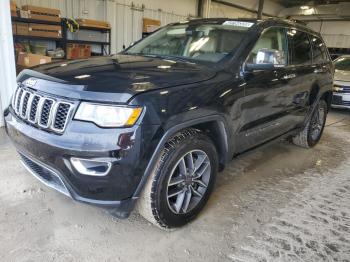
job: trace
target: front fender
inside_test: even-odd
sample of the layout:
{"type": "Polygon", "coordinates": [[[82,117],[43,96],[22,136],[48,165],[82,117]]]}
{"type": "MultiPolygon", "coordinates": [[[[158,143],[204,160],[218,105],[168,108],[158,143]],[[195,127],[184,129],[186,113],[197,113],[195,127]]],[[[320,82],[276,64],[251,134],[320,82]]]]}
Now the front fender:
{"type": "Polygon", "coordinates": [[[177,124],[172,125],[164,134],[160,140],[147,166],[139,184],[135,192],[133,197],[137,199],[140,195],[147,181],[155,167],[165,145],[168,140],[181,130],[188,128],[193,127],[200,124],[211,122],[217,123],[222,137],[223,150],[224,158],[226,162],[230,160],[230,156],[233,156],[229,146],[230,142],[229,139],[228,126],[226,120],[223,116],[219,115],[210,115],[208,116],[198,117],[194,119],[187,120],[177,124]]]}

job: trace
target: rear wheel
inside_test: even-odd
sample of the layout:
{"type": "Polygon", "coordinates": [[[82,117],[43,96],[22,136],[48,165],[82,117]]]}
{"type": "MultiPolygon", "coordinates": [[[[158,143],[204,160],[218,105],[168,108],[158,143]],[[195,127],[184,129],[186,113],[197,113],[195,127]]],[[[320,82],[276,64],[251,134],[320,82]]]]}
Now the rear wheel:
{"type": "Polygon", "coordinates": [[[317,144],[321,137],[323,132],[326,120],[328,110],[326,101],[324,100],[320,100],[317,105],[311,117],[305,127],[297,136],[293,137],[293,143],[299,146],[306,148],[310,148],[317,144]]]}
{"type": "Polygon", "coordinates": [[[155,169],[148,181],[138,202],[138,209],[139,213],[152,223],[162,227],[169,228],[182,226],[195,218],[205,205],[213,188],[218,168],[218,159],[216,149],[211,140],[203,134],[193,129],[188,129],[178,134],[166,143],[165,147],[155,169]]]}

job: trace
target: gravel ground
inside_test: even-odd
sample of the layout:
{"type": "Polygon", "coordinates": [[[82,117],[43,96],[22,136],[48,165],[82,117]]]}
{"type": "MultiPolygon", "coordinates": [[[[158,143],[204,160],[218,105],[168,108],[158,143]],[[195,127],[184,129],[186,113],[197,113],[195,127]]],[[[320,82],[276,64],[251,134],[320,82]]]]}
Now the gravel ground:
{"type": "Polygon", "coordinates": [[[154,262],[177,261],[350,261],[350,112],[337,110],[330,113],[322,140],[314,149],[306,150],[292,145],[286,142],[277,143],[251,152],[236,158],[218,178],[216,188],[208,204],[199,217],[188,226],[169,232],[165,232],[151,225],[134,212],[128,220],[118,220],[100,209],[74,202],[68,198],[46,187],[26,172],[19,162],[17,154],[1,129],[0,134],[0,261],[150,261],[154,262]]]}

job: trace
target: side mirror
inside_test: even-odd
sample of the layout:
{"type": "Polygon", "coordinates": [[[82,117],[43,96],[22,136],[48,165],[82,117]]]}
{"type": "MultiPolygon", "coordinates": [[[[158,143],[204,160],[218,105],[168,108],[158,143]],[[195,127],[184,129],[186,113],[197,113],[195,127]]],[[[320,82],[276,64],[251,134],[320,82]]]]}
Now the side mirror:
{"type": "Polygon", "coordinates": [[[249,71],[256,70],[270,70],[281,67],[284,67],[286,63],[285,55],[284,51],[274,49],[269,49],[265,48],[258,50],[258,51],[255,57],[253,53],[253,57],[249,57],[248,61],[251,60],[251,61],[246,63],[245,65],[245,69],[249,71]]]}

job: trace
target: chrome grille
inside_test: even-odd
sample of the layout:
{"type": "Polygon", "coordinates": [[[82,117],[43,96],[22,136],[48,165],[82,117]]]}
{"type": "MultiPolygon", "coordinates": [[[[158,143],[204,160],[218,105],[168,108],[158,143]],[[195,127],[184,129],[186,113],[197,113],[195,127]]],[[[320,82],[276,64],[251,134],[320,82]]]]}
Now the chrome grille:
{"type": "Polygon", "coordinates": [[[36,95],[34,95],[32,100],[29,112],[29,115],[28,120],[33,123],[35,123],[36,119],[37,108],[39,103],[40,97],[36,95]]]}
{"type": "Polygon", "coordinates": [[[66,124],[66,120],[70,110],[71,105],[67,103],[60,103],[56,108],[55,116],[56,116],[53,122],[53,127],[51,127],[55,130],[60,130],[64,129],[66,124]]]}
{"type": "Polygon", "coordinates": [[[25,92],[22,96],[22,101],[23,99],[21,109],[21,117],[26,117],[27,111],[28,99],[29,101],[30,94],[29,92],[25,92]]]}
{"type": "Polygon", "coordinates": [[[58,133],[62,133],[66,127],[70,114],[73,108],[73,103],[71,103],[54,98],[50,98],[37,93],[35,91],[27,89],[22,86],[19,86],[16,91],[13,98],[12,103],[12,107],[14,110],[16,115],[22,119],[42,128],[54,131],[58,133]]]}
{"type": "Polygon", "coordinates": [[[39,126],[46,128],[49,126],[50,122],[50,120],[51,112],[54,101],[50,99],[42,98],[42,106],[40,107],[39,120],[38,122],[39,126]]]}

